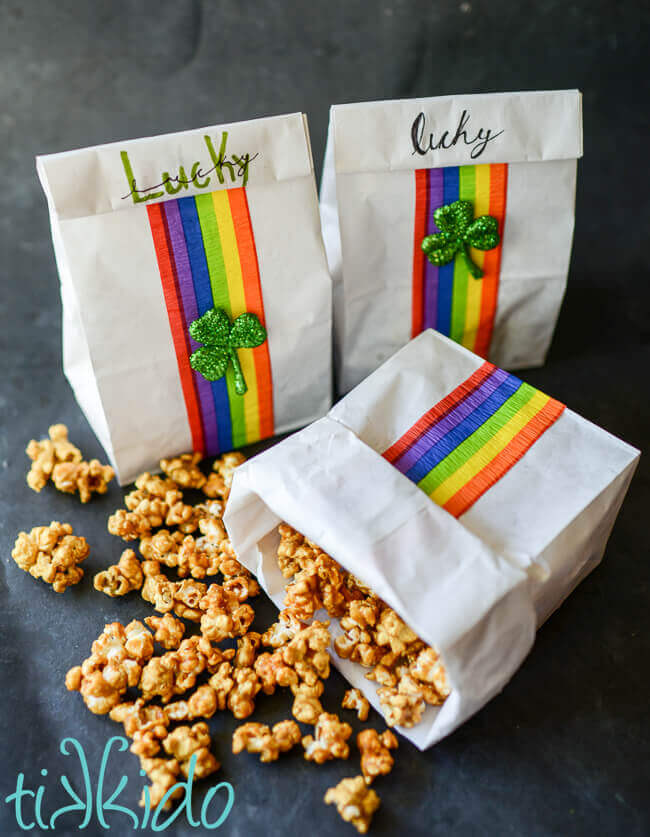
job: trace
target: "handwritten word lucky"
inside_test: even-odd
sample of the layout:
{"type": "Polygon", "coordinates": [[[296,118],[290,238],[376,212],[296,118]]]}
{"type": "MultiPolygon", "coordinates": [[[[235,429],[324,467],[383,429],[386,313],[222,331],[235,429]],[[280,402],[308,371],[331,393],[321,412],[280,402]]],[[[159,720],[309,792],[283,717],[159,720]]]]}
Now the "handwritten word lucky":
{"type": "Polygon", "coordinates": [[[446,129],[437,139],[432,131],[426,137],[426,118],[424,113],[420,112],[413,122],[411,129],[411,139],[413,147],[412,155],[417,153],[423,156],[430,151],[442,149],[447,150],[461,143],[471,147],[470,158],[477,159],[484,151],[489,143],[505,132],[503,130],[493,133],[491,129],[480,128],[472,137],[472,133],[468,128],[471,116],[467,110],[463,110],[456,128],[453,133],[446,129]]]}
{"type": "MultiPolygon", "coordinates": [[[[200,817],[196,819],[192,810],[192,787],[196,761],[196,754],[191,757],[187,780],[179,782],[170,787],[156,807],[151,808],[148,784],[143,788],[144,814],[140,809],[136,811],[116,801],[127,785],[127,777],[123,775],[110,794],[104,787],[107,764],[114,745],[119,752],[128,749],[128,740],[121,735],[109,738],[105,746],[95,784],[92,780],[84,750],[78,740],[71,737],[63,739],[60,744],[60,752],[67,757],[76,754],[79,762],[81,793],[77,795],[66,775],[60,776],[60,783],[71,800],[71,804],[62,806],[47,816],[44,811],[45,785],[40,785],[35,791],[25,786],[25,773],[18,773],[15,791],[7,796],[4,801],[9,805],[13,804],[16,823],[21,830],[28,831],[37,828],[43,831],[54,829],[57,821],[62,815],[78,813],[80,820],[77,827],[81,829],[88,827],[94,814],[101,828],[110,830],[111,826],[107,818],[108,814],[120,815],[120,820],[115,816],[111,816],[112,824],[119,826],[119,833],[124,833],[126,816],[134,830],[150,828],[155,832],[165,831],[183,812],[190,826],[211,830],[219,828],[228,818],[234,802],[234,789],[229,782],[221,782],[211,787],[206,793],[201,806],[200,817]],[[209,819],[215,814],[210,809],[216,794],[225,790],[226,802],[217,818],[209,819]],[[178,804],[171,813],[164,811],[164,806],[178,790],[184,792],[178,804]],[[160,817],[164,814],[169,814],[161,823],[160,817]]],[[[45,768],[39,772],[45,777],[49,773],[45,768]]],[[[141,770],[141,776],[147,775],[141,770]]]]}
{"type": "Polygon", "coordinates": [[[190,185],[200,189],[209,187],[213,173],[221,185],[226,181],[225,171],[233,182],[240,178],[243,186],[247,185],[250,164],[258,155],[244,154],[240,156],[233,153],[229,158],[226,152],[228,132],[222,132],[220,148],[218,154],[209,135],[204,135],[204,140],[213,166],[204,169],[200,161],[193,162],[189,178],[183,165],[179,166],[178,174],[172,174],[168,171],[161,172],[161,181],[151,186],[139,186],[126,151],[119,152],[130,191],[122,197],[122,200],[132,198],[134,205],[162,197],[166,194],[173,195],[183,189],[187,190],[190,185]]]}

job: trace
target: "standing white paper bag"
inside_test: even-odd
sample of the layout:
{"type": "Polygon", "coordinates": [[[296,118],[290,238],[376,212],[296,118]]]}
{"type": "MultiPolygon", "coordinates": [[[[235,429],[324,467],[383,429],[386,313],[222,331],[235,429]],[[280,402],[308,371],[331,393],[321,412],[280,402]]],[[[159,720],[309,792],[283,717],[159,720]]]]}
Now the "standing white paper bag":
{"type": "MultiPolygon", "coordinates": [[[[311,539],[388,603],[423,640],[440,651],[453,692],[441,707],[429,707],[418,725],[400,731],[421,748],[430,746],[455,729],[503,688],[532,646],[536,629],[600,560],[638,460],[638,451],[531,387],[430,329],[411,342],[314,424],[240,466],[235,475],[224,522],[239,558],[257,577],[280,608],[286,582],[277,566],[278,522],[285,521],[311,539]]],[[[381,712],[375,686],[364,677],[365,669],[332,653],[333,661],[381,712]]]]}
{"type": "Polygon", "coordinates": [[[543,364],[565,290],[574,224],[576,161],[582,154],[581,94],[576,90],[459,96],[332,106],[321,188],[321,214],[325,243],[334,284],[334,326],[338,391],[347,392],[413,337],[430,326],[504,368],[515,369],[543,364]],[[436,214],[444,206],[454,206],[457,201],[469,202],[467,216],[436,214]],[[491,215],[493,237],[469,222],[491,215]]]}
{"type": "Polygon", "coordinates": [[[37,168],[48,202],[63,303],[63,367],[80,404],[124,484],[141,471],[155,467],[160,457],[194,449],[213,455],[301,426],[324,414],[331,403],[331,285],[321,235],[313,167],[306,118],[300,113],[106,145],[37,158],[37,168]],[[218,313],[196,325],[191,325],[212,310],[218,313]]]}

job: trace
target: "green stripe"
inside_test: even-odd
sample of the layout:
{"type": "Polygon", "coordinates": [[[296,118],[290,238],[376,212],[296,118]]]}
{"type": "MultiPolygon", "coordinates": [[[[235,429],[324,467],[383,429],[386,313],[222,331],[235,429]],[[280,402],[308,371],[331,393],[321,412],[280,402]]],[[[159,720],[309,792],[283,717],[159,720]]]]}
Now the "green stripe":
{"type": "MultiPolygon", "coordinates": [[[[461,343],[464,335],[467,299],[467,290],[468,282],[473,280],[462,256],[458,255],[455,260],[454,269],[453,289],[450,334],[451,339],[461,343]]],[[[475,201],[475,165],[459,166],[459,200],[466,200],[475,201]]]]}
{"type": "MultiPolygon", "coordinates": [[[[232,321],[232,312],[229,294],[228,283],[219,232],[211,194],[195,195],[195,200],[200,224],[212,292],[214,306],[223,308],[232,321]]],[[[233,447],[239,447],[247,443],[243,398],[236,393],[234,381],[234,371],[231,364],[226,372],[226,377],[231,419],[233,447]]]]}
{"type": "Polygon", "coordinates": [[[534,395],[536,390],[531,386],[523,382],[509,399],[485,422],[424,477],[417,485],[426,493],[430,494],[449,477],[454,473],[495,435],[534,395]]]}

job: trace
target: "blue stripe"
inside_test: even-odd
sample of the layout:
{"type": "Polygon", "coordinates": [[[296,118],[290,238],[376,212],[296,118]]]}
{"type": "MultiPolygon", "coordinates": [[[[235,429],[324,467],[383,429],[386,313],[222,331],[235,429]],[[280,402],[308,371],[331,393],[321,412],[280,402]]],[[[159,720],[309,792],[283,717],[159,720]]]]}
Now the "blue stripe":
{"type": "Polygon", "coordinates": [[[493,392],[491,396],[471,413],[465,419],[430,448],[405,474],[408,478],[417,483],[422,479],[480,427],[522,386],[522,382],[516,377],[509,374],[507,379],[493,392]]]}
{"type": "MultiPolygon", "coordinates": [[[[450,263],[439,268],[438,300],[437,305],[437,329],[440,333],[449,336],[451,328],[451,320],[454,268],[454,259],[450,263]]],[[[459,167],[444,167],[443,172],[443,204],[446,205],[459,199],[459,167]]],[[[434,207],[430,210],[433,211],[438,207],[434,207]]]]}
{"type": "MultiPolygon", "coordinates": [[[[201,316],[214,306],[212,291],[195,199],[191,196],[177,199],[183,227],[199,314],[201,316]]],[[[211,386],[215,407],[219,445],[219,450],[214,452],[206,451],[210,456],[232,449],[232,427],[226,379],[224,377],[211,383],[211,386]]]]}

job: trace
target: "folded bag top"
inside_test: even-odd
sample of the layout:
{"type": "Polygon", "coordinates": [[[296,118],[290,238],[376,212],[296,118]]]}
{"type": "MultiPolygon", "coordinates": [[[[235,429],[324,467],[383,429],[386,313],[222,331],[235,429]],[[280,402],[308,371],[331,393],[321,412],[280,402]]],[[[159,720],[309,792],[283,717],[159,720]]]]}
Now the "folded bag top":
{"type": "MultiPolygon", "coordinates": [[[[284,520],[310,538],[387,602],[424,641],[440,649],[453,691],[441,708],[428,707],[421,723],[403,732],[420,747],[430,746],[458,726],[503,687],[529,651],[536,629],[599,561],[638,460],[638,452],[553,399],[429,329],[411,342],[314,424],[245,464],[236,473],[224,521],[239,557],[256,574],[279,607],[283,604],[284,582],[275,560],[277,522],[284,520]]],[[[365,679],[363,668],[333,656],[334,663],[379,708],[374,684],[365,679]]]]}
{"type": "Polygon", "coordinates": [[[330,405],[331,284],[321,237],[315,181],[306,118],[301,113],[218,126],[39,157],[36,164],[48,201],[63,302],[64,370],[82,407],[123,482],[154,466],[161,457],[191,449],[214,455],[292,429],[324,414],[330,405]]]}
{"type": "Polygon", "coordinates": [[[332,107],[321,189],[321,212],[326,248],[334,282],[336,363],[339,391],[346,392],[413,337],[430,326],[500,366],[515,368],[542,364],[551,339],[565,287],[573,234],[576,161],[582,154],[581,93],[571,90],[458,96],[339,105],[332,107]]]}

